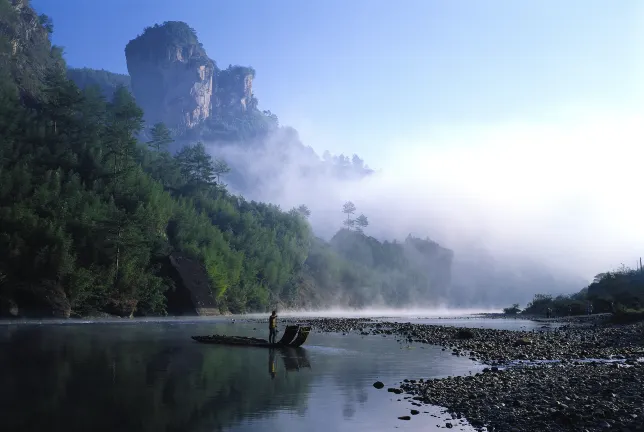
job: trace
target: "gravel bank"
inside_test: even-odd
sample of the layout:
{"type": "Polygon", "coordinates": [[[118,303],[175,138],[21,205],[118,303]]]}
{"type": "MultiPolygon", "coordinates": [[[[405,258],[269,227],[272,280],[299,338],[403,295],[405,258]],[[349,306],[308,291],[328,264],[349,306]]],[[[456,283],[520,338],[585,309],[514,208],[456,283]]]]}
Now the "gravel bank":
{"type": "Polygon", "coordinates": [[[410,395],[410,401],[416,405],[429,404],[446,407],[454,419],[464,417],[479,430],[524,432],[537,431],[591,431],[616,430],[621,432],[644,430],[644,366],[637,364],[633,366],[624,366],[616,364],[590,364],[582,366],[566,366],[518,368],[486,372],[469,376],[401,383],[400,389],[410,395]]]}
{"type": "Polygon", "coordinates": [[[618,326],[566,326],[554,329],[542,329],[538,331],[522,331],[473,328],[419,324],[379,322],[366,318],[342,319],[331,319],[319,318],[303,320],[280,320],[294,322],[307,322],[314,330],[322,332],[357,333],[364,335],[392,336],[405,343],[423,343],[441,346],[455,355],[468,357],[486,364],[498,366],[511,364],[517,360],[555,360],[570,361],[589,358],[594,359],[634,359],[644,356],[644,323],[618,326]]]}

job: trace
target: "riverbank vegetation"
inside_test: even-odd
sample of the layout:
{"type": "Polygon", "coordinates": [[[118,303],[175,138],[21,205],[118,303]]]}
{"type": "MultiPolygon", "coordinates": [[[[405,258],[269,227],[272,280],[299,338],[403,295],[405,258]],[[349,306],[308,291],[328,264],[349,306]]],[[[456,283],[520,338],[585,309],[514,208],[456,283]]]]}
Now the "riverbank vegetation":
{"type": "MultiPolygon", "coordinates": [[[[574,294],[553,296],[548,294],[536,294],[531,302],[519,313],[530,316],[539,315],[547,316],[550,311],[550,316],[557,317],[595,313],[613,313],[613,321],[618,322],[632,322],[644,319],[644,269],[640,266],[633,268],[623,266],[616,270],[598,274],[591,284],[574,294]]],[[[515,315],[519,312],[517,304],[513,308],[504,308],[504,313],[508,315],[515,315]]]]}

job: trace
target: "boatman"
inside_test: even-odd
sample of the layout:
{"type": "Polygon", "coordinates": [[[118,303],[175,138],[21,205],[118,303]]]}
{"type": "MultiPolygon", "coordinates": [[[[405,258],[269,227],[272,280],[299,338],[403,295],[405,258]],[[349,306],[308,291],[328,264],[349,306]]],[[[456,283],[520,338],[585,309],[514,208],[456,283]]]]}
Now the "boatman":
{"type": "Polygon", "coordinates": [[[269,343],[274,344],[276,339],[277,327],[276,323],[277,317],[275,309],[274,311],[273,309],[272,314],[269,318],[269,343]]]}

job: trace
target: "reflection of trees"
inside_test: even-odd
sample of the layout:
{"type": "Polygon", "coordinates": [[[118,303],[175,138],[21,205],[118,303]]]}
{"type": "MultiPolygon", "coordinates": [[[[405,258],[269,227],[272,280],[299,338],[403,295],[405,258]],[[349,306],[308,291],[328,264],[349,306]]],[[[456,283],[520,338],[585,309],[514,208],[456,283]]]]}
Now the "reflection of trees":
{"type": "MultiPolygon", "coordinates": [[[[163,431],[220,430],[250,415],[264,415],[278,408],[302,409],[307,395],[311,374],[289,373],[288,379],[279,375],[272,381],[266,373],[266,351],[252,348],[232,348],[200,345],[187,341],[165,341],[133,326],[108,326],[109,336],[95,337],[103,331],[96,325],[78,327],[24,327],[9,337],[0,352],[0,380],[3,384],[0,394],[0,411],[4,431],[23,430],[110,431],[116,430],[163,431]]],[[[277,353],[278,371],[284,371],[283,360],[277,353]]]]}

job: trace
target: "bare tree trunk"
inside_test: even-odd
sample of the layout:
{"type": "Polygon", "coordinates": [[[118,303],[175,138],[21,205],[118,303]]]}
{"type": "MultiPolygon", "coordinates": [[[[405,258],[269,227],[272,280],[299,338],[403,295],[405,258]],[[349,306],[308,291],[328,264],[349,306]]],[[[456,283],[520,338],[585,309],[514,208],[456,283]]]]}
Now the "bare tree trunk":
{"type": "Polygon", "coordinates": [[[117,245],[115,261],[115,274],[114,285],[116,286],[118,282],[119,278],[120,253],[120,243],[121,231],[120,222],[119,225],[117,233],[117,245]]]}

